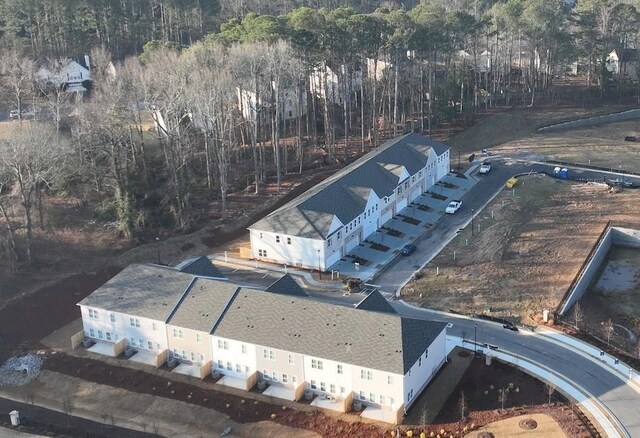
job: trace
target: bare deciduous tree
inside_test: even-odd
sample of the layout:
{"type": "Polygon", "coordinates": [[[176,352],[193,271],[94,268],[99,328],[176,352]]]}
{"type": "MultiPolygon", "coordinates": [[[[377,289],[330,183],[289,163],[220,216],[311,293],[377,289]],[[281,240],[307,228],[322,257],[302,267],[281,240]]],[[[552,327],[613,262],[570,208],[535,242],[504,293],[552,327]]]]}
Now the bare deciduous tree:
{"type": "Polygon", "coordinates": [[[615,332],[615,326],[610,318],[609,318],[607,322],[604,324],[604,328],[607,339],[607,346],[610,346],[610,341],[611,337],[615,332]]]}
{"type": "Polygon", "coordinates": [[[576,330],[580,330],[579,327],[580,322],[584,319],[584,315],[581,307],[579,303],[577,302],[576,302],[573,307],[573,312],[572,310],[573,315],[574,323],[576,330]]]}
{"type": "Polygon", "coordinates": [[[465,396],[464,391],[462,391],[459,398],[458,405],[460,409],[461,417],[461,421],[464,421],[466,417],[467,411],[467,400],[465,396]]]}
{"type": "Polygon", "coordinates": [[[550,382],[545,385],[548,396],[548,404],[551,404],[551,398],[555,391],[556,391],[556,385],[550,382]]]}
{"type": "Polygon", "coordinates": [[[0,58],[0,72],[2,75],[2,84],[6,94],[14,109],[18,111],[17,117],[21,119],[28,100],[33,98],[36,82],[36,76],[35,63],[30,59],[21,55],[16,49],[4,51],[4,53],[0,58]]]}

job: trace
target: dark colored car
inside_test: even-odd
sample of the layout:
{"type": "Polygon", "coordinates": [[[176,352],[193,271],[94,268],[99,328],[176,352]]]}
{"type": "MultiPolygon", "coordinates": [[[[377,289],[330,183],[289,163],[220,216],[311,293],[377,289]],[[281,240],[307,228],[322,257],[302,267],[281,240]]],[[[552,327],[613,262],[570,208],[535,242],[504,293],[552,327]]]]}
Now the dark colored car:
{"type": "Polygon", "coordinates": [[[518,328],[513,324],[503,324],[503,328],[514,331],[518,332],[518,328]]]}
{"type": "Polygon", "coordinates": [[[403,256],[407,256],[412,254],[417,248],[417,246],[413,244],[407,244],[402,248],[401,252],[403,256]]]}

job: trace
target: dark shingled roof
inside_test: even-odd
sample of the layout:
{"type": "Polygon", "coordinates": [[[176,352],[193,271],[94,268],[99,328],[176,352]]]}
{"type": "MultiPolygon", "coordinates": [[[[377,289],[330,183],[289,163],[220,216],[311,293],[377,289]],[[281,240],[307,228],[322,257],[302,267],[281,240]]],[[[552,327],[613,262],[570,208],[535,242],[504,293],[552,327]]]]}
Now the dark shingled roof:
{"type": "Polygon", "coordinates": [[[410,176],[426,166],[432,150],[438,157],[447,151],[449,147],[416,133],[411,133],[392,140],[362,157],[298,197],[249,227],[251,229],[322,240],[328,237],[334,218],[346,225],[362,213],[372,190],[380,198],[391,195],[400,183],[405,168],[410,176]]]}
{"type": "Polygon", "coordinates": [[[393,307],[389,303],[382,295],[378,290],[374,290],[361,301],[355,305],[356,309],[372,311],[387,313],[397,313],[393,307]]]}
{"type": "Polygon", "coordinates": [[[198,276],[205,277],[222,278],[226,278],[212,263],[206,256],[201,256],[195,260],[180,269],[180,273],[181,272],[192,274],[198,276]]]}
{"type": "Polygon", "coordinates": [[[304,297],[307,297],[307,295],[299,284],[295,280],[291,275],[286,274],[269,286],[266,290],[268,292],[284,295],[304,297]]]}
{"type": "Polygon", "coordinates": [[[312,299],[267,293],[245,289],[240,289],[213,332],[214,335],[264,346],[373,369],[404,375],[446,327],[444,323],[406,318],[396,314],[365,311],[359,309],[316,301],[312,299]]]}

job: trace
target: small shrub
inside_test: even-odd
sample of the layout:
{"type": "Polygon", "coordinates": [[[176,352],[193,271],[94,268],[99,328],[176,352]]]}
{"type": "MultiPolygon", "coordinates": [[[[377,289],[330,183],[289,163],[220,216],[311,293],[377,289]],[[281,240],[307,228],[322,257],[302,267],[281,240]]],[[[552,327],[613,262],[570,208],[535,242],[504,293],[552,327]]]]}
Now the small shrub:
{"type": "Polygon", "coordinates": [[[413,437],[413,432],[412,430],[408,430],[406,433],[406,436],[410,438],[413,437]]]}
{"type": "Polygon", "coordinates": [[[276,414],[274,413],[272,414],[271,415],[271,419],[275,419],[276,418],[276,414]]]}

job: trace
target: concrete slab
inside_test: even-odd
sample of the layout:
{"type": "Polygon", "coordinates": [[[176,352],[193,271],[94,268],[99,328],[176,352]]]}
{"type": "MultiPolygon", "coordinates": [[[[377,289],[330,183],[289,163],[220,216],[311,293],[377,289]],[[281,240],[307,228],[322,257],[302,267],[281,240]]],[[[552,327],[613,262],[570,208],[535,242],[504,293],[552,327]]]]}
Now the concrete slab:
{"type": "Polygon", "coordinates": [[[379,407],[367,406],[361,414],[361,417],[373,420],[389,423],[395,424],[397,420],[397,414],[390,409],[386,407],[379,407]]]}
{"type": "Polygon", "coordinates": [[[293,388],[291,388],[275,384],[271,384],[262,394],[286,400],[295,401],[295,392],[293,388]]]}
{"type": "Polygon", "coordinates": [[[200,374],[199,367],[197,367],[193,365],[185,363],[181,363],[175,368],[171,371],[174,373],[190,376],[200,378],[200,374]]]}
{"type": "Polygon", "coordinates": [[[155,367],[156,363],[156,353],[152,351],[146,350],[138,350],[136,354],[129,358],[130,361],[153,366],[155,367]]]}
{"type": "Polygon", "coordinates": [[[245,379],[229,376],[224,376],[215,383],[222,385],[243,390],[247,390],[247,384],[245,379]]]}
{"type": "Polygon", "coordinates": [[[98,342],[89,348],[88,351],[94,353],[103,355],[111,357],[115,357],[114,348],[114,344],[105,342],[98,341],[98,342]]]}
{"type": "Polygon", "coordinates": [[[334,397],[333,399],[318,396],[311,402],[311,406],[315,406],[320,408],[334,411],[339,412],[343,412],[342,405],[339,399],[334,397]]]}

